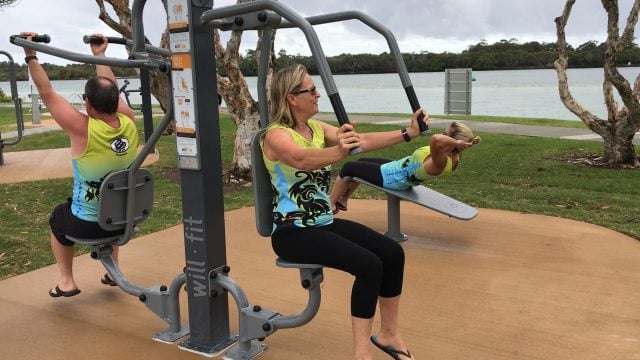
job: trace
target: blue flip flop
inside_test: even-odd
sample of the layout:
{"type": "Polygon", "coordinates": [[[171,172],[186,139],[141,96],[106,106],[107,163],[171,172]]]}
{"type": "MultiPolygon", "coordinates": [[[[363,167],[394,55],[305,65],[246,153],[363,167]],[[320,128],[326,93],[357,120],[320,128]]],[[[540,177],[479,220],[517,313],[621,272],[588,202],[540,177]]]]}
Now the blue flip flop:
{"type": "Polygon", "coordinates": [[[408,350],[406,352],[402,351],[396,349],[391,346],[383,345],[377,341],[377,340],[376,336],[371,336],[370,339],[373,344],[381,350],[392,357],[393,359],[397,360],[401,360],[399,356],[400,355],[407,356],[405,357],[412,358],[412,356],[408,350]]]}

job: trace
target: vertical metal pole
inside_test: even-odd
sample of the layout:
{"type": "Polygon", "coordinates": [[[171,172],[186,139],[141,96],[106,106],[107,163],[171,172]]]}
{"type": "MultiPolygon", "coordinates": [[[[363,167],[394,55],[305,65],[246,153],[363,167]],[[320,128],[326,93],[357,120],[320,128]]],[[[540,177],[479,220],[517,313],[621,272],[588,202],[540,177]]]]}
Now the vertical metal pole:
{"type": "Polygon", "coordinates": [[[466,69],[466,115],[471,115],[471,103],[472,81],[472,69],[470,69],[472,68],[466,69]]]}
{"type": "Polygon", "coordinates": [[[269,59],[272,36],[273,36],[273,29],[269,28],[265,28],[263,31],[263,35],[260,56],[258,79],[258,91],[260,119],[260,128],[263,129],[267,127],[269,121],[268,100],[266,85],[267,78],[269,67],[269,59]]]}
{"type": "Polygon", "coordinates": [[[387,203],[388,225],[388,229],[385,235],[399,242],[408,240],[408,237],[406,235],[400,232],[400,199],[397,197],[387,193],[387,203]]]}
{"type": "Polygon", "coordinates": [[[28,72],[29,78],[30,88],[31,106],[32,120],[32,124],[40,124],[41,118],[39,103],[39,93],[36,91],[34,91],[35,85],[32,80],[30,72],[28,72]]]}
{"type": "Polygon", "coordinates": [[[31,106],[32,118],[32,124],[40,124],[41,122],[40,102],[40,98],[38,93],[36,92],[37,93],[32,93],[31,98],[32,102],[31,106]]]}
{"type": "Polygon", "coordinates": [[[177,133],[177,145],[182,191],[184,234],[190,330],[191,334],[189,339],[180,344],[180,348],[210,356],[215,356],[237,341],[237,336],[229,333],[228,296],[226,292],[214,292],[210,285],[209,277],[214,270],[226,265],[226,251],[222,181],[222,167],[219,117],[217,105],[216,64],[214,53],[214,38],[211,29],[199,21],[203,12],[212,8],[213,0],[168,0],[167,5],[172,55],[172,81],[177,133]]]}
{"type": "Polygon", "coordinates": [[[145,142],[149,140],[149,138],[153,132],[154,128],[153,123],[153,118],[151,102],[150,83],[150,74],[148,70],[144,69],[140,69],[140,76],[142,104],[143,122],[144,126],[145,142]]]}
{"type": "Polygon", "coordinates": [[[449,69],[445,69],[445,86],[444,111],[445,115],[449,115],[451,111],[450,102],[450,94],[449,96],[450,88],[450,71],[449,69]]]}

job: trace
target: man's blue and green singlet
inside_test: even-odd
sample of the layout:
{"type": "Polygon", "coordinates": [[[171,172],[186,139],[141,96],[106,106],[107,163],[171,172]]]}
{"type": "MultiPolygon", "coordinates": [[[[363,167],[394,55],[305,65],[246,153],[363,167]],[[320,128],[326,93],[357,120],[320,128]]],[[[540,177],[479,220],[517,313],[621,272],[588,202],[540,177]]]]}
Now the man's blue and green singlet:
{"type": "Polygon", "coordinates": [[[104,179],[110,172],[128,168],[136,157],[139,140],[138,132],[135,123],[123,114],[117,113],[120,124],[119,128],[113,128],[101,120],[89,117],[88,122],[88,137],[85,151],[80,155],[72,159],[74,175],[74,183],[71,208],[74,216],[84,220],[97,222],[98,203],[100,195],[99,190],[104,179]]]}

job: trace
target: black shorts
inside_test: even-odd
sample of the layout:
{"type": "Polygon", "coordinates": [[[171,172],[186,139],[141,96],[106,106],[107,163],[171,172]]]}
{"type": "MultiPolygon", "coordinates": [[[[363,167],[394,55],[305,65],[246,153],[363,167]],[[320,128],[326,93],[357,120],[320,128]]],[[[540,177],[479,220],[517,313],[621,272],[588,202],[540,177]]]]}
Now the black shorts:
{"type": "Polygon", "coordinates": [[[65,246],[73,246],[74,242],[67,239],[67,235],[74,237],[91,239],[108,237],[123,234],[125,230],[109,231],[102,229],[97,222],[88,221],[78,218],[72,214],[71,207],[71,198],[66,203],[62,203],[55,207],[49,219],[50,228],[59,243],[65,246]]]}

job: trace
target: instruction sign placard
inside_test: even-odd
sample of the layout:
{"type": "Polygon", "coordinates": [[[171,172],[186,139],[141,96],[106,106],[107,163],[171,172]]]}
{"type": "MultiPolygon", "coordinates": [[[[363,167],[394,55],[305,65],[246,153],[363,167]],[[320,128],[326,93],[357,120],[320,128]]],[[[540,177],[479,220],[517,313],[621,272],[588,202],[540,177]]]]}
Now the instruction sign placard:
{"type": "Polygon", "coordinates": [[[169,30],[181,30],[188,31],[188,0],[170,0],[167,2],[168,18],[168,24],[169,30]]]}
{"type": "Polygon", "coordinates": [[[200,169],[196,128],[196,122],[194,101],[193,84],[192,59],[189,32],[189,5],[188,0],[167,0],[169,36],[169,42],[172,53],[171,58],[174,115],[177,135],[176,142],[179,167],[185,169],[200,169]]]}

